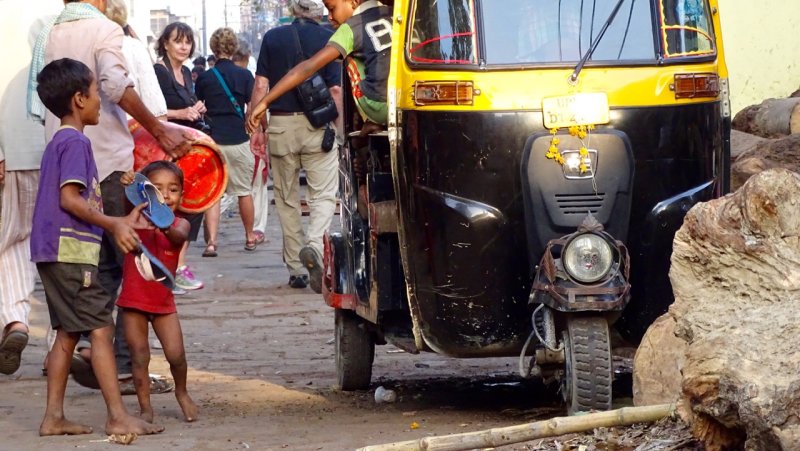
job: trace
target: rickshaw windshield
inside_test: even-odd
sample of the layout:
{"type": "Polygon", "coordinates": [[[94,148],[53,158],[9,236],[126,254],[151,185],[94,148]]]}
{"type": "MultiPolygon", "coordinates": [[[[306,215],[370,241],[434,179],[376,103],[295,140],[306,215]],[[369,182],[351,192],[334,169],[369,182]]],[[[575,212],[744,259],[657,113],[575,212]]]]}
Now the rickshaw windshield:
{"type": "Polygon", "coordinates": [[[597,42],[600,31],[616,5],[616,1],[578,0],[509,0],[497,1],[475,0],[415,0],[407,51],[410,62],[420,64],[474,65],[480,64],[504,66],[526,64],[577,63],[593,44],[598,44],[589,61],[615,63],[656,61],[660,57],[692,56],[715,53],[707,5],[704,0],[658,0],[658,11],[653,11],[651,0],[623,0],[619,10],[601,39],[597,42]],[[654,23],[659,23],[659,30],[654,30],[654,23]]]}

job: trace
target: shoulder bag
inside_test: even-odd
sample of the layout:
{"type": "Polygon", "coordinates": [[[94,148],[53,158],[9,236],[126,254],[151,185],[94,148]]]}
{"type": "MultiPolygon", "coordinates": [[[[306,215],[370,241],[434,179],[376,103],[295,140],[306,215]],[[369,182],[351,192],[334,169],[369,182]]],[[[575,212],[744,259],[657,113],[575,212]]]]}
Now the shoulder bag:
{"type": "Polygon", "coordinates": [[[213,72],[223,89],[225,93],[228,97],[235,110],[237,114],[240,118],[244,119],[244,115],[241,107],[233,95],[228,86],[219,72],[215,66],[210,69],[213,72]]]}
{"type": "MultiPolygon", "coordinates": [[[[328,88],[323,78],[317,73],[316,73],[300,84],[295,90],[297,96],[306,117],[315,128],[321,128],[338,117],[338,111],[328,88]]],[[[302,47],[295,25],[290,25],[294,36],[297,54],[296,61],[296,65],[306,59],[303,53],[302,47]]]]}

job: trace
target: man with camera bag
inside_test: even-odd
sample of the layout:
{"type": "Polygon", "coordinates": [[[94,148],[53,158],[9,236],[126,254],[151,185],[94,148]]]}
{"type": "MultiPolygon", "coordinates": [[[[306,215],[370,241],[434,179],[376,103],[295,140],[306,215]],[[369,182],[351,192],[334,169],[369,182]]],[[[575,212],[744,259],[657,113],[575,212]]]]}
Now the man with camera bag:
{"type": "MultiPolygon", "coordinates": [[[[290,275],[289,285],[294,288],[305,288],[308,282],[316,293],[321,292],[321,261],[323,248],[322,239],[331,222],[335,210],[338,185],[338,159],[333,140],[333,124],[315,126],[309,120],[300,97],[294,90],[282,96],[270,105],[269,130],[267,135],[261,128],[251,135],[251,152],[262,158],[266,157],[266,146],[268,142],[274,185],[274,198],[283,233],[283,258],[290,275]],[[305,169],[307,184],[306,199],[310,209],[310,217],[307,232],[302,229],[299,178],[300,169],[305,169]]],[[[251,99],[257,101],[264,97],[271,85],[279,80],[294,66],[317,52],[327,44],[332,32],[318,23],[324,13],[322,0],[289,0],[290,10],[296,19],[290,24],[269,30],[264,36],[258,60],[255,83],[251,99]]],[[[317,73],[327,86],[338,110],[341,111],[341,68],[339,63],[331,63],[317,73]]]]}

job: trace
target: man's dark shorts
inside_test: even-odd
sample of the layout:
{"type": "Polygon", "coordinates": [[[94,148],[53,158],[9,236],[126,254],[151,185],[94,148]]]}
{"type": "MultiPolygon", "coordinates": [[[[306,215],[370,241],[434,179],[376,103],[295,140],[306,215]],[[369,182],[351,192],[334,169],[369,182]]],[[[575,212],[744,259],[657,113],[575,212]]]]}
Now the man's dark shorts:
{"type": "Polygon", "coordinates": [[[60,329],[69,333],[89,331],[113,325],[112,314],[107,308],[108,294],[103,288],[98,279],[98,267],[94,265],[69,263],[49,262],[36,264],[45,292],[52,328],[56,330],[60,329]]]}

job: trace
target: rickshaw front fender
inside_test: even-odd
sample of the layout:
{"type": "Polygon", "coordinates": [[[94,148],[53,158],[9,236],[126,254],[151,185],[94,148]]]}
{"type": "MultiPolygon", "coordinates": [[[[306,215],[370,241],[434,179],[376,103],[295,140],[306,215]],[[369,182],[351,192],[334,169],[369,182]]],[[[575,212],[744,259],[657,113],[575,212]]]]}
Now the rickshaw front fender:
{"type": "Polygon", "coordinates": [[[660,202],[648,212],[638,229],[640,233],[628,245],[634,263],[631,267],[631,279],[637,281],[631,286],[632,298],[615,327],[628,339],[637,340],[642,336],[653,319],[666,312],[674,299],[671,285],[668,278],[661,276],[669,273],[670,259],[661,257],[671,254],[673,241],[675,234],[682,224],[686,214],[695,204],[708,201],[715,198],[720,180],[710,181],[664,200],[660,202]]]}

